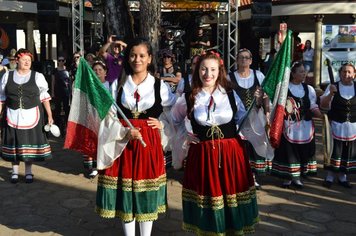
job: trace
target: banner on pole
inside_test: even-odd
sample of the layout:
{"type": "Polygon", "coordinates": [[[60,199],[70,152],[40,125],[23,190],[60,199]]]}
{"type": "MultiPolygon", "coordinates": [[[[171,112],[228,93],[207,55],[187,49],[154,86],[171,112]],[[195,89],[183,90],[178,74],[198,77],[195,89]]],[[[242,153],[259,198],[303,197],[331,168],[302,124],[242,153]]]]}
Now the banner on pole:
{"type": "Polygon", "coordinates": [[[347,51],[349,52],[341,51],[322,51],[322,57],[321,78],[321,83],[330,83],[329,75],[328,70],[328,59],[333,72],[333,73],[335,80],[336,81],[340,80],[339,79],[338,71],[342,64],[349,63],[356,65],[356,51],[347,51]]]}

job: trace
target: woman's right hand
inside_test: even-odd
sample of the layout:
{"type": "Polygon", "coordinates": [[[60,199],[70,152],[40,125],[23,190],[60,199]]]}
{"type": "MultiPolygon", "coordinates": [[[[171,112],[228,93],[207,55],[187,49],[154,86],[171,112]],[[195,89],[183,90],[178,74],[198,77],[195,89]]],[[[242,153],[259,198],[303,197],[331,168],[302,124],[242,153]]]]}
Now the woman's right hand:
{"type": "Polygon", "coordinates": [[[130,140],[139,139],[137,140],[142,139],[142,136],[139,130],[140,129],[133,128],[135,129],[131,129],[129,130],[127,135],[130,140]]]}
{"type": "Polygon", "coordinates": [[[331,97],[332,96],[334,96],[334,93],[338,92],[337,91],[337,87],[333,84],[331,84],[329,89],[331,97]]]}

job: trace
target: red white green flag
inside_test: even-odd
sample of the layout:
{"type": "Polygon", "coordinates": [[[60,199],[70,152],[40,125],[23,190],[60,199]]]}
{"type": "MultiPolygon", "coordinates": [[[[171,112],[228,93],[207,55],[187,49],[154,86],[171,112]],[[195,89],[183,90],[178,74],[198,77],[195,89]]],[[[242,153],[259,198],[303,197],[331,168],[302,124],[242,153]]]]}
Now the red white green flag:
{"type": "Polygon", "coordinates": [[[102,84],[92,69],[84,59],[80,57],[80,59],[74,82],[72,102],[67,125],[67,130],[64,148],[72,149],[93,157],[97,157],[98,136],[100,124],[103,119],[107,116],[110,109],[114,102],[113,98],[107,89],[102,84]]]}
{"type": "Polygon", "coordinates": [[[263,86],[263,90],[267,93],[271,101],[273,101],[273,105],[271,118],[270,141],[272,147],[276,148],[279,146],[283,129],[284,118],[285,110],[285,106],[287,97],[289,81],[290,74],[292,42],[292,31],[289,30],[286,37],[271,66],[265,78],[263,86]]]}

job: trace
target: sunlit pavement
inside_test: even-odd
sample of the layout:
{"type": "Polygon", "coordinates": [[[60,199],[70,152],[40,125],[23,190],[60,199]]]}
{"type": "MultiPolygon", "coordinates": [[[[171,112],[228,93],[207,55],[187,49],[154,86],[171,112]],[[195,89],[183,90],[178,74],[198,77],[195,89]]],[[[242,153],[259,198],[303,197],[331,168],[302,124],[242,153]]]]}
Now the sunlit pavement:
{"type": "MultiPolygon", "coordinates": [[[[100,236],[123,235],[121,224],[117,219],[102,219],[94,212],[96,185],[97,178],[92,180],[84,177],[81,154],[62,149],[63,139],[50,139],[53,151],[53,159],[43,163],[35,164],[33,170],[35,181],[31,184],[24,183],[24,165],[20,165],[20,177],[18,184],[11,184],[9,180],[11,167],[9,163],[0,160],[0,236],[45,235],[96,235],[100,236]]],[[[317,138],[318,175],[304,180],[304,189],[284,189],[280,187],[282,180],[269,176],[262,177],[260,181],[263,189],[258,191],[258,200],[260,212],[260,222],[256,228],[256,235],[266,236],[271,235],[296,235],[300,236],[315,235],[355,235],[356,229],[356,186],[352,189],[346,189],[336,183],[329,189],[322,186],[323,179],[326,174],[322,168],[323,154],[322,156],[321,136],[318,131],[317,138]]],[[[169,208],[166,214],[162,214],[159,219],[154,223],[152,235],[163,236],[193,235],[184,232],[181,228],[182,222],[181,191],[181,181],[183,177],[183,171],[177,171],[170,168],[168,172],[168,200],[169,208]]],[[[351,175],[350,181],[355,184],[356,177],[351,175]]],[[[320,122],[316,122],[320,128],[320,122]]]]}

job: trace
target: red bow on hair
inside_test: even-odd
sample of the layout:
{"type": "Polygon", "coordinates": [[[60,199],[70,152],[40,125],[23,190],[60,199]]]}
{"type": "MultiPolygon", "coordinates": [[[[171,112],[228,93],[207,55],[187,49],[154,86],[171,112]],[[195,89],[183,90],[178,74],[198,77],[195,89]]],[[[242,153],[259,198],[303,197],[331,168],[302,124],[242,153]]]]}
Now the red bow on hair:
{"type": "Polygon", "coordinates": [[[33,59],[33,55],[30,53],[21,53],[17,55],[17,58],[20,58],[24,56],[30,56],[31,58],[32,59],[33,59]]]}
{"type": "Polygon", "coordinates": [[[224,65],[224,61],[220,58],[220,54],[218,52],[212,51],[211,50],[211,54],[212,54],[219,58],[220,60],[220,65],[224,66],[222,65],[224,65]]]}

